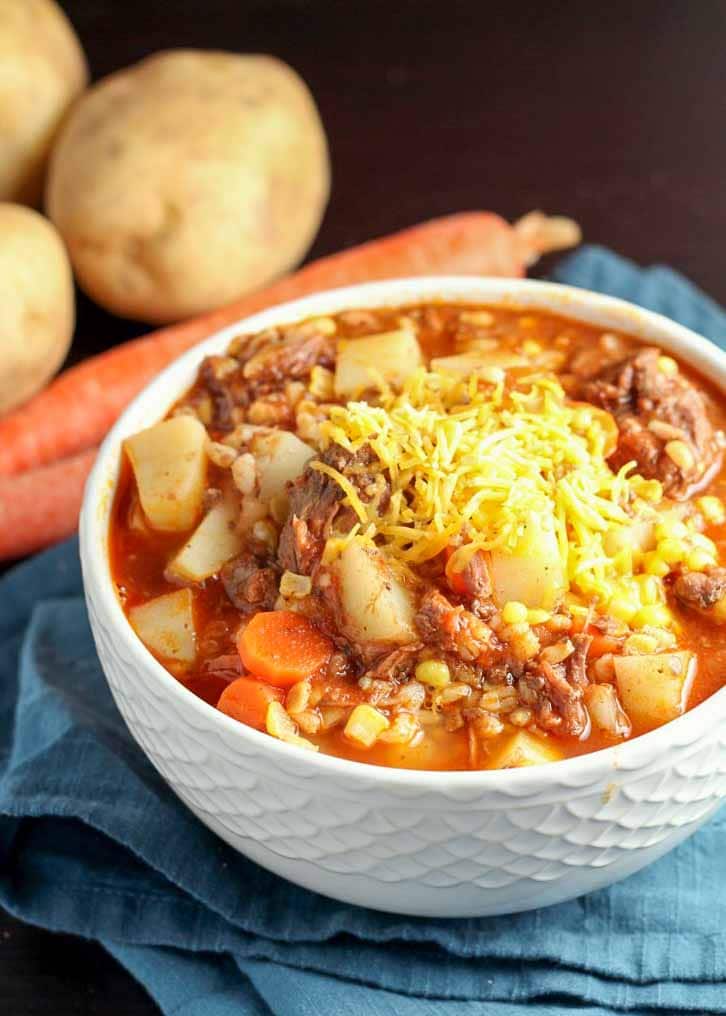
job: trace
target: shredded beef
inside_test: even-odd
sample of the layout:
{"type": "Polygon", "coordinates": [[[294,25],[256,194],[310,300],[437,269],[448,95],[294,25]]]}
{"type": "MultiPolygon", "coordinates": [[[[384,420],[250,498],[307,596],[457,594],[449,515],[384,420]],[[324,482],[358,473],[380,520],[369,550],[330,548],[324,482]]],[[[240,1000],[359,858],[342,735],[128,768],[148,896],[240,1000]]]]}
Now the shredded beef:
{"type": "Polygon", "coordinates": [[[493,631],[478,617],[461,606],[454,606],[438,589],[429,589],[425,594],[420,604],[415,620],[416,626],[424,642],[429,645],[439,646],[444,652],[454,653],[466,662],[480,661],[490,656],[494,643],[493,631]]]}
{"type": "Polygon", "coordinates": [[[246,363],[243,370],[244,377],[249,381],[259,385],[279,385],[288,381],[308,376],[314,366],[319,365],[331,368],[335,362],[335,343],[333,339],[320,333],[304,336],[292,337],[277,345],[271,345],[254,354],[246,363]]]}
{"type": "Polygon", "coordinates": [[[604,369],[594,377],[583,380],[578,389],[578,396],[609,411],[615,416],[619,431],[618,445],[610,461],[615,470],[634,458],[642,475],[660,480],[669,496],[681,499],[692,493],[694,487],[704,480],[720,457],[720,449],[708,414],[704,396],[681,374],[671,375],[660,369],[658,362],[662,352],[656,347],[647,347],[604,369]],[[665,450],[668,442],[675,439],[683,441],[693,453],[694,465],[687,467],[675,463],[665,450]]]}
{"type": "Polygon", "coordinates": [[[587,656],[592,639],[588,634],[573,637],[574,652],[560,663],[551,664],[541,659],[531,661],[517,684],[520,701],[533,710],[536,722],[545,729],[555,730],[578,738],[589,730],[589,718],[583,702],[583,692],[588,683],[586,668],[587,656]]]}
{"type": "MultiPolygon", "coordinates": [[[[344,492],[337,482],[323,473],[308,466],[303,473],[290,487],[290,503],[288,516],[281,533],[278,548],[278,559],[282,568],[300,574],[311,575],[321,558],[326,541],[333,531],[333,523],[340,511],[344,492]]],[[[368,470],[376,457],[367,445],[354,455],[338,445],[331,445],[321,457],[321,461],[331,466],[344,475],[362,492],[366,486],[374,482],[374,477],[368,470]]],[[[360,494],[366,500],[365,493],[360,494]]]]}
{"type": "Polygon", "coordinates": [[[261,567],[259,561],[250,553],[244,552],[226,563],[221,570],[220,577],[228,598],[237,610],[247,614],[263,610],[273,609],[278,593],[278,575],[273,567],[261,567]]]}
{"type": "Polygon", "coordinates": [[[701,610],[706,610],[721,600],[726,594],[726,568],[717,567],[703,573],[697,572],[686,572],[678,577],[674,585],[674,592],[678,600],[686,606],[701,610]]]}

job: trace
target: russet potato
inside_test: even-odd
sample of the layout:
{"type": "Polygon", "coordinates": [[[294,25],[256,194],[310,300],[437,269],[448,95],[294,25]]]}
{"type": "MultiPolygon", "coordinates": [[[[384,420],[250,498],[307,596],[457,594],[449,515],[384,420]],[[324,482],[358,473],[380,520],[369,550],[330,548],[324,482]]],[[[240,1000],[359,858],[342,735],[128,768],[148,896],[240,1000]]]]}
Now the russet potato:
{"type": "Polygon", "coordinates": [[[304,257],[318,229],[329,194],[329,167],[326,138],[313,100],[304,83],[290,67],[270,56],[191,50],[161,52],[96,83],[75,106],[61,132],[51,160],[46,195],[48,212],[65,238],[80,286],[99,304],[118,315],[155,323],[170,322],[229,303],[289,270],[304,257]]]}

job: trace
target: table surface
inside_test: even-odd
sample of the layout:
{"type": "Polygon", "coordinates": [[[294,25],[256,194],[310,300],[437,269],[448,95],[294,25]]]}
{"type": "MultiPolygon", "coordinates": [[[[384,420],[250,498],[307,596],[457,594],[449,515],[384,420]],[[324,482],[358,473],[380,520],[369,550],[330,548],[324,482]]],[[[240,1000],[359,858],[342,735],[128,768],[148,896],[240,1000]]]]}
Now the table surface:
{"type": "MultiPolygon", "coordinates": [[[[581,222],[586,240],[607,245],[643,263],[665,262],[679,269],[726,304],[726,271],[715,241],[726,234],[723,176],[726,163],[726,66],[723,61],[726,3],[717,0],[686,4],[676,0],[611,0],[606,9],[573,2],[490,5],[482,0],[369,2],[292,0],[62,0],[86,47],[94,79],[161,48],[189,46],[272,53],[292,64],[308,82],[318,102],[331,144],[334,182],[331,203],[311,256],[321,255],[436,215],[471,208],[493,209],[512,219],[534,207],[569,215],[581,222]]],[[[0,912],[0,1008],[10,1016],[75,1016],[110,1013],[138,1016],[157,1012],[143,991],[96,945],[26,927],[0,912]]],[[[74,360],[144,331],[141,326],[110,317],[81,297],[74,360]]]]}

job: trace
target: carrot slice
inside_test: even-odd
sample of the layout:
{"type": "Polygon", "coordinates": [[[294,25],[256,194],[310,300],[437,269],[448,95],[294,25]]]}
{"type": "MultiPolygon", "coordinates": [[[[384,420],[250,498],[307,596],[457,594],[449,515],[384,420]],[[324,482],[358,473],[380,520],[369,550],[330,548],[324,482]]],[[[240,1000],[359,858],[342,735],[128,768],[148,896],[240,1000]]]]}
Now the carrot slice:
{"type": "Polygon", "coordinates": [[[0,477],[0,560],[16,558],[57,542],[69,536],[76,530],[84,486],[96,455],[96,448],[18,476],[0,477]]]}
{"type": "Polygon", "coordinates": [[[256,614],[239,636],[237,645],[243,665],[256,676],[279,688],[288,688],[299,681],[316,673],[329,661],[333,648],[333,643],[315,627],[313,623],[300,614],[290,611],[269,611],[256,614]]]}
{"type": "Polygon", "coordinates": [[[579,243],[579,230],[568,220],[549,219],[534,212],[513,226],[494,213],[475,211],[439,218],[318,260],[279,281],[228,306],[128,342],[66,370],[41,393],[0,421],[0,475],[14,474],[62,458],[98,444],[125,406],[158,372],[180,354],[227,324],[270,306],[324,289],[388,278],[445,274],[521,276],[541,252],[579,243]]]}
{"type": "Polygon", "coordinates": [[[222,693],[216,707],[227,715],[258,730],[265,730],[267,710],[271,702],[276,701],[282,703],[285,696],[283,690],[264,683],[253,678],[241,677],[231,682],[222,693]]]}

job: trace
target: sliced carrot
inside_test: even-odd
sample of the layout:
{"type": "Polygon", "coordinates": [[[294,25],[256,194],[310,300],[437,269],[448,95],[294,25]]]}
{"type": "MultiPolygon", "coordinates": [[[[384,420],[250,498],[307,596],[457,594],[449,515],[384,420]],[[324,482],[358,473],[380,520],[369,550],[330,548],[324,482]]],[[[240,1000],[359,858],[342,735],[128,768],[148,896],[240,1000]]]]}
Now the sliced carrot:
{"type": "Polygon", "coordinates": [[[222,327],[262,309],[324,289],[395,277],[446,274],[521,276],[538,254],[580,241],[576,226],[567,220],[568,229],[562,230],[562,221],[532,213],[513,227],[495,213],[473,211],[440,218],[316,261],[293,274],[226,307],[152,333],[91,358],[61,374],[47,389],[0,421],[0,475],[12,474],[57,460],[98,444],[128,402],[165,366],[183,352],[222,327]]]}
{"type": "Polygon", "coordinates": [[[619,653],[622,647],[622,640],[610,635],[604,634],[597,632],[592,635],[592,641],[589,648],[588,656],[593,659],[601,656],[607,653],[619,653]]]}
{"type": "Polygon", "coordinates": [[[254,675],[280,688],[288,688],[299,681],[320,671],[328,661],[333,650],[333,643],[315,627],[313,623],[303,616],[292,611],[269,611],[256,614],[243,630],[238,639],[238,649],[243,665],[254,675]]]}
{"type": "Polygon", "coordinates": [[[96,450],[92,449],[78,455],[17,476],[0,477],[0,560],[16,558],[57,542],[69,536],[76,530],[84,486],[96,455],[96,450]]]}
{"type": "Polygon", "coordinates": [[[258,730],[265,730],[267,710],[271,702],[276,701],[282,703],[286,694],[283,690],[253,678],[241,677],[231,682],[222,693],[216,707],[227,715],[258,730]]]}

